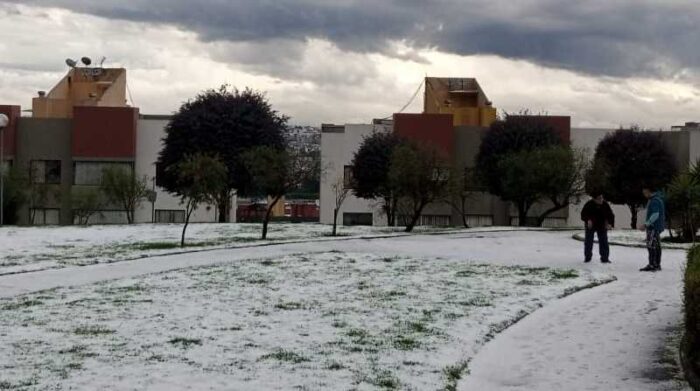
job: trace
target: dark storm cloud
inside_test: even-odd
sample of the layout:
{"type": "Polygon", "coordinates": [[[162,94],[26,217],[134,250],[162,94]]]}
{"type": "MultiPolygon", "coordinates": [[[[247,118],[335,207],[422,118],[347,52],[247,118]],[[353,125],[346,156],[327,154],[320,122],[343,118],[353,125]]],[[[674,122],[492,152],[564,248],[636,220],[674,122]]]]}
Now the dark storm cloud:
{"type": "MultiPolygon", "coordinates": [[[[173,24],[198,33],[201,40],[256,43],[263,42],[302,41],[309,38],[326,38],[345,50],[360,52],[379,52],[395,56],[387,42],[399,39],[416,48],[433,47],[455,54],[493,54],[509,58],[524,59],[547,65],[598,75],[623,76],[653,76],[670,77],[685,73],[696,74],[700,68],[700,52],[697,47],[700,36],[700,2],[693,0],[600,0],[574,1],[546,0],[492,0],[487,2],[472,0],[342,0],[336,1],[314,0],[100,0],[13,0],[14,3],[59,7],[108,18],[153,23],[173,24]]],[[[260,57],[269,60],[270,53],[261,53],[260,57]]]]}

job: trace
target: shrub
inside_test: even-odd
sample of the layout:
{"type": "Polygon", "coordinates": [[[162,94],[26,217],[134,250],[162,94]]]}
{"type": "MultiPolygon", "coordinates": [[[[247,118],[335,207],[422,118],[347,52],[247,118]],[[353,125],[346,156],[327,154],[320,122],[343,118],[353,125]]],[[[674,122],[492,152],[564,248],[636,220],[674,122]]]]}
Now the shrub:
{"type": "Polygon", "coordinates": [[[685,276],[684,298],[685,320],[685,352],[687,355],[687,362],[697,374],[700,367],[700,246],[695,246],[689,251],[685,276]]]}

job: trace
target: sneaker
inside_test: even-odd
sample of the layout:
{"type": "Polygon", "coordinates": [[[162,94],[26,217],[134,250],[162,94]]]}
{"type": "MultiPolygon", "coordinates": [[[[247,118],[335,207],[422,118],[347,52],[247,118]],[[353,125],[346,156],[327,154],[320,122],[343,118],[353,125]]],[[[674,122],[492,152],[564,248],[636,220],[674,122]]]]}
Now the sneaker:
{"type": "Polygon", "coordinates": [[[639,269],[639,271],[644,272],[649,272],[656,271],[656,267],[652,266],[653,265],[648,265],[643,268],[639,269]]]}
{"type": "Polygon", "coordinates": [[[609,260],[601,260],[601,263],[606,264],[608,264],[613,263],[609,260]]]}
{"type": "Polygon", "coordinates": [[[656,266],[655,265],[654,271],[660,271],[662,270],[660,265],[656,266]]]}
{"type": "Polygon", "coordinates": [[[584,263],[590,263],[591,261],[591,259],[586,259],[585,258],[584,263]]]}

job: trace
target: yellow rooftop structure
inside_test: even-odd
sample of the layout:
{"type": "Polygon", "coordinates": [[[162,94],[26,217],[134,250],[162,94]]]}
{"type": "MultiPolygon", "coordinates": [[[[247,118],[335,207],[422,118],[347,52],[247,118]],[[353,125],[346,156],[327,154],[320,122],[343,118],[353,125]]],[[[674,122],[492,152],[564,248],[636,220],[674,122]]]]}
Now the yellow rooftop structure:
{"type": "Polygon", "coordinates": [[[497,112],[475,78],[448,78],[426,77],[425,81],[424,104],[424,114],[453,114],[454,126],[477,126],[488,127],[496,120],[497,112]]]}
{"type": "Polygon", "coordinates": [[[47,93],[40,91],[38,97],[33,98],[32,103],[33,117],[44,118],[72,118],[74,106],[127,107],[126,92],[126,68],[78,67],[72,67],[56,86],[47,93]]]}

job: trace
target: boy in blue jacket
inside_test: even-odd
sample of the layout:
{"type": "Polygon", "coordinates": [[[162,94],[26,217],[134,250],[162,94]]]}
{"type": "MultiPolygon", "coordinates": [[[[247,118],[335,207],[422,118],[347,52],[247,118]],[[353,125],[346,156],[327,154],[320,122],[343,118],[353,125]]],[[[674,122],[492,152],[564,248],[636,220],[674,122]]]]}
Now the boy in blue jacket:
{"type": "Polygon", "coordinates": [[[649,186],[645,186],[642,191],[644,195],[648,200],[647,206],[646,219],[644,224],[640,229],[646,230],[646,244],[649,255],[649,264],[640,270],[646,272],[653,272],[662,270],[660,265],[662,252],[660,235],[665,229],[666,214],[664,201],[662,193],[653,189],[649,186]]]}

